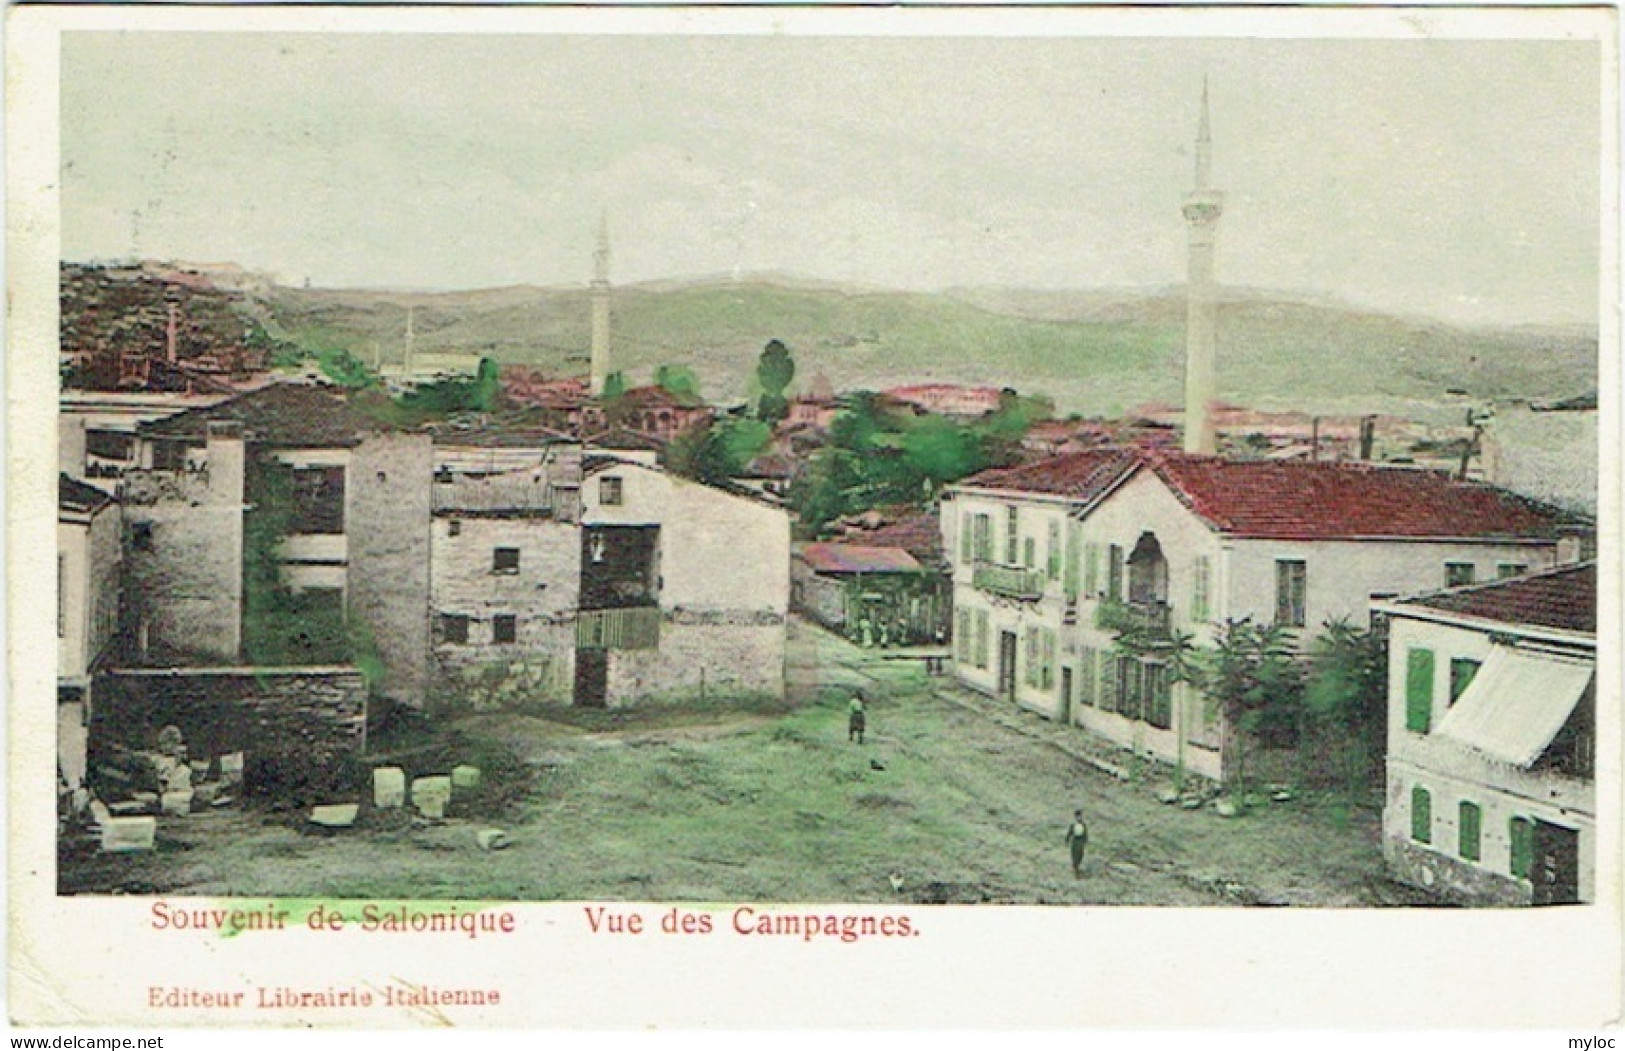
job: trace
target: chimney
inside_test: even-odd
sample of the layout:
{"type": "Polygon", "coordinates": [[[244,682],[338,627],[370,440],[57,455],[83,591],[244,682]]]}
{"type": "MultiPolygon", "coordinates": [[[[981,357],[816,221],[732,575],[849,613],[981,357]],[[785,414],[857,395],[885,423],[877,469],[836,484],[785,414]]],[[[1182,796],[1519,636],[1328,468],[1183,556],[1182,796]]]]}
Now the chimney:
{"type": "Polygon", "coordinates": [[[178,304],[172,301],[168,305],[168,316],[166,346],[166,358],[172,364],[178,361],[178,321],[179,311],[178,304]]]}

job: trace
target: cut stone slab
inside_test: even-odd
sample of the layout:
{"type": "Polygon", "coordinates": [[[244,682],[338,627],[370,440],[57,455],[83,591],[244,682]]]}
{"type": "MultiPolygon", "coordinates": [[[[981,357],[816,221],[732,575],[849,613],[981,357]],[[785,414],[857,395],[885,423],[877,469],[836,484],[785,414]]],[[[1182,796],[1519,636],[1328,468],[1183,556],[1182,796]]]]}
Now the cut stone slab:
{"type": "Polygon", "coordinates": [[[190,814],[195,793],[193,789],[189,788],[184,790],[165,792],[162,797],[161,807],[162,813],[167,815],[182,816],[190,814]]]}
{"type": "Polygon", "coordinates": [[[481,784],[482,772],[480,768],[470,765],[459,765],[453,769],[451,776],[452,787],[456,790],[471,790],[476,788],[481,784]]]}
{"type": "Polygon", "coordinates": [[[1235,817],[1238,813],[1238,809],[1235,803],[1227,799],[1220,799],[1215,801],[1214,806],[1214,810],[1220,817],[1229,818],[1235,817]]]}
{"type": "Polygon", "coordinates": [[[310,819],[312,823],[328,828],[348,828],[354,824],[359,810],[359,804],[331,804],[317,806],[312,809],[310,819]]]}
{"type": "Polygon", "coordinates": [[[414,779],[412,783],[411,794],[413,804],[424,818],[443,819],[450,799],[452,783],[450,776],[433,776],[414,779]]]}
{"type": "Polygon", "coordinates": [[[153,849],[156,829],[156,818],[151,816],[133,817],[110,817],[102,821],[101,850],[109,852],[126,852],[147,851],[153,849]]]}
{"type": "Polygon", "coordinates": [[[404,806],[406,797],[406,782],[404,770],[399,767],[382,767],[375,770],[373,775],[374,805],[381,809],[391,809],[404,806]]]}
{"type": "Polygon", "coordinates": [[[229,784],[234,784],[242,780],[244,767],[244,755],[241,751],[220,756],[219,761],[222,782],[229,784]]]}
{"type": "Polygon", "coordinates": [[[476,837],[478,845],[482,850],[493,851],[506,848],[510,845],[506,832],[500,829],[484,829],[477,832],[476,837]]]}

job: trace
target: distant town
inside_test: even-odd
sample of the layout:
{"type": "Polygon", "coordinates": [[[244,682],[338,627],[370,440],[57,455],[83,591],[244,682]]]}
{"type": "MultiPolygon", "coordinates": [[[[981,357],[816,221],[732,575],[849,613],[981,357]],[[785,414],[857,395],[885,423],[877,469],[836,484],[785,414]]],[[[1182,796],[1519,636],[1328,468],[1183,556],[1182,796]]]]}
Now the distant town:
{"type": "MultiPolygon", "coordinates": [[[[1230,345],[1214,251],[1223,217],[1204,96],[1183,219],[1189,241],[1179,399],[1084,415],[1017,370],[983,383],[925,368],[897,383],[818,367],[768,308],[743,319],[756,334],[748,369],[723,378],[677,348],[655,365],[625,365],[606,216],[585,286],[569,295],[586,338],[553,366],[508,359],[421,311],[414,297],[377,293],[337,306],[295,289],[297,324],[271,279],[225,263],[63,263],[57,598],[60,891],[558,899],[1360,905],[1548,905],[1595,898],[1597,396],[1595,386],[1521,394],[1440,383],[1436,405],[1341,413],[1221,399],[1230,345]],[[1069,868],[1062,838],[1076,809],[1090,832],[1069,868]]],[[[955,349],[998,377],[1000,346],[955,349]]]]}

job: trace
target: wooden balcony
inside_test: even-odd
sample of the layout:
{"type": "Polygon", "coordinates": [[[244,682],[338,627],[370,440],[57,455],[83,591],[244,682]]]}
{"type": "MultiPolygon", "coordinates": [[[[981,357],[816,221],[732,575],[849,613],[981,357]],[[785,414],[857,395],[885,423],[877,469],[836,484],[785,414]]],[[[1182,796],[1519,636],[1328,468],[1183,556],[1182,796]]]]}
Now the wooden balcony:
{"type": "Polygon", "coordinates": [[[1108,599],[1101,602],[1097,610],[1096,625],[1101,629],[1148,638],[1171,638],[1171,606],[1165,602],[1152,600],[1148,601],[1129,602],[1108,599]]]}
{"type": "Polygon", "coordinates": [[[582,649],[626,650],[659,648],[661,611],[657,606],[587,611],[578,613],[576,646],[582,649]]]}
{"type": "Polygon", "coordinates": [[[1040,570],[978,562],[973,568],[972,585],[980,590],[1005,597],[1026,600],[1036,600],[1042,596],[1046,581],[1045,574],[1040,570]]]}

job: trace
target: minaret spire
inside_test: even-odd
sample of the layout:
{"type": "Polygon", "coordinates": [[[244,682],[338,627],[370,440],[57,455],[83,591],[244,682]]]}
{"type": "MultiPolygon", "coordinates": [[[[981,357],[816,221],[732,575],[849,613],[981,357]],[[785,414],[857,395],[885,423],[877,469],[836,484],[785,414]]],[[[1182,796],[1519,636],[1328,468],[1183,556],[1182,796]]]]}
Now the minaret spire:
{"type": "Polygon", "coordinates": [[[594,260],[594,274],[591,284],[591,359],[590,392],[594,395],[602,395],[610,370],[610,284],[609,280],[610,250],[607,209],[600,212],[594,260]]]}
{"type": "Polygon", "coordinates": [[[1199,191],[1209,188],[1211,174],[1211,153],[1212,149],[1210,125],[1208,81],[1204,75],[1196,150],[1194,190],[1199,191]]]}
{"type": "Polygon", "coordinates": [[[1217,228],[1223,209],[1222,193],[1211,188],[1211,139],[1207,82],[1204,78],[1196,146],[1195,186],[1186,196],[1182,211],[1187,224],[1189,253],[1188,260],[1184,451],[1196,455],[1216,454],[1216,431],[1212,408],[1217,396],[1216,376],[1217,294],[1215,264],[1217,228]]]}

